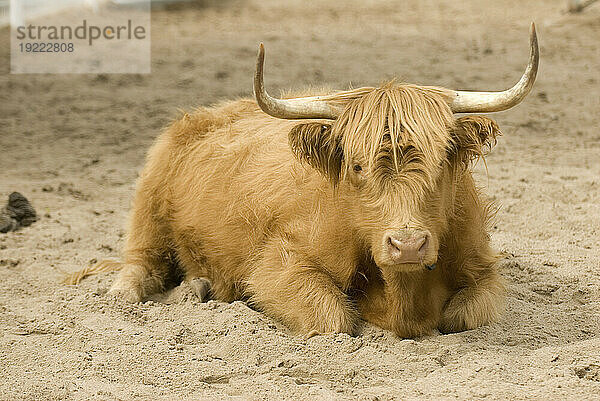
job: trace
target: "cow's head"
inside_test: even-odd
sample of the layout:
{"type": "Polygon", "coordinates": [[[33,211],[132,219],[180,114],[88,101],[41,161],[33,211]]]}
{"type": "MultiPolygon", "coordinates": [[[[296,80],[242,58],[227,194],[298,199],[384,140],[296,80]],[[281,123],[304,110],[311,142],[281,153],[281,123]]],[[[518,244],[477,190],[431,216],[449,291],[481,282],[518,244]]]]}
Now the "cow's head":
{"type": "Polygon", "coordinates": [[[377,88],[363,88],[331,95],[289,99],[274,99],[266,93],[263,83],[264,47],[260,46],[255,83],[255,94],[259,105],[266,113],[279,118],[295,119],[306,118],[328,120],[297,124],[289,134],[290,146],[297,157],[322,173],[349,198],[348,215],[352,216],[358,232],[368,246],[378,266],[407,271],[435,267],[440,240],[446,228],[449,215],[454,212],[455,185],[471,161],[482,155],[485,149],[492,146],[499,131],[497,125],[486,117],[463,117],[455,119],[453,113],[489,112],[505,110],[519,103],[531,89],[537,73],[538,53],[535,29],[532,23],[530,62],[523,77],[514,87],[503,92],[470,92],[449,90],[441,88],[389,83],[377,88]]]}

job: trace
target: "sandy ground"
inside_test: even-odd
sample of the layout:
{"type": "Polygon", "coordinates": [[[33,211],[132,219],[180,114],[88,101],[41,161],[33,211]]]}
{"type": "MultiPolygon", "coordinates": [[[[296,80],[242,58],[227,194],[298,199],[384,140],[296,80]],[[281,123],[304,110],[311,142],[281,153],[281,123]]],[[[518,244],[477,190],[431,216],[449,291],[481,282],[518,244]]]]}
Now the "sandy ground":
{"type": "Polygon", "coordinates": [[[318,2],[259,0],[216,2],[153,12],[153,51],[151,75],[9,75],[8,30],[0,31],[0,195],[4,201],[12,190],[26,194],[40,213],[41,220],[21,231],[0,235],[0,399],[170,400],[251,399],[360,399],[364,400],[478,398],[600,400],[600,2],[577,16],[561,16],[564,1],[483,0],[478,2],[432,1],[388,2],[384,1],[318,2]],[[508,283],[508,309],[499,323],[462,333],[404,340],[375,327],[366,326],[358,336],[326,335],[307,339],[291,334],[284,326],[242,303],[198,302],[126,304],[103,296],[115,276],[106,274],[86,279],[75,288],[59,284],[64,272],[72,272],[105,257],[118,257],[136,177],[152,139],[182,108],[187,110],[222,99],[250,95],[257,43],[264,40],[267,50],[267,84],[271,91],[323,84],[340,89],[377,83],[393,77],[412,83],[441,85],[458,89],[501,90],[519,78],[528,57],[528,25],[535,19],[542,49],[539,79],[530,97],[515,109],[494,115],[505,133],[487,160],[490,175],[479,165],[477,179],[502,206],[491,236],[496,247],[509,255],[500,268],[508,283]]]}

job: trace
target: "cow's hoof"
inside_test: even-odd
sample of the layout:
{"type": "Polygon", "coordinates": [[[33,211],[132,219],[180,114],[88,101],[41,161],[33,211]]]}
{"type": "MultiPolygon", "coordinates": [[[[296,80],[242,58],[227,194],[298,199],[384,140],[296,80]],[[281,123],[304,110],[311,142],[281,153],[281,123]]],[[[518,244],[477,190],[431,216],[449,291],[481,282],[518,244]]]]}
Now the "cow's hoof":
{"type": "Polygon", "coordinates": [[[193,293],[199,298],[201,302],[208,300],[211,286],[210,280],[203,278],[196,278],[188,281],[189,285],[192,289],[193,293]]]}
{"type": "Polygon", "coordinates": [[[211,284],[209,280],[204,278],[197,278],[190,280],[185,280],[178,286],[169,291],[163,303],[169,304],[182,303],[190,301],[205,302],[208,298],[211,284]]]}

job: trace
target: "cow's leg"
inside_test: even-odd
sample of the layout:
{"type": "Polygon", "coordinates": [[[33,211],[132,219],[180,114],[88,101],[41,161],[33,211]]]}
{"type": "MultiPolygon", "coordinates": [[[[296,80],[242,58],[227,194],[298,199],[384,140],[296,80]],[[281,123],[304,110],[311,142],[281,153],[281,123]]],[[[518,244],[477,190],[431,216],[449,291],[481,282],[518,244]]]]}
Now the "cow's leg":
{"type": "MultiPolygon", "coordinates": [[[[490,251],[487,264],[481,265],[482,260],[474,261],[465,263],[462,270],[463,276],[460,280],[464,283],[445,305],[439,327],[440,331],[447,333],[473,329],[497,320],[504,307],[504,297],[505,289],[502,280],[495,267],[495,257],[490,251]]],[[[459,278],[462,272],[458,272],[459,278]]]]}
{"type": "Polygon", "coordinates": [[[168,238],[165,230],[152,212],[152,208],[142,204],[135,204],[125,249],[125,259],[122,270],[107,295],[116,296],[130,302],[140,302],[150,294],[163,291],[166,279],[174,275],[173,264],[169,258],[168,238]]]}
{"type": "Polygon", "coordinates": [[[352,302],[325,270],[281,248],[273,247],[272,252],[266,251],[266,255],[256,266],[248,281],[248,290],[251,296],[250,301],[269,314],[280,319],[293,329],[306,334],[342,332],[353,334],[358,321],[358,314],[352,302]]]}
{"type": "Polygon", "coordinates": [[[197,277],[190,279],[186,278],[183,283],[185,283],[191,289],[191,293],[198,299],[202,302],[208,299],[211,288],[211,282],[207,278],[201,277],[197,277]]]}

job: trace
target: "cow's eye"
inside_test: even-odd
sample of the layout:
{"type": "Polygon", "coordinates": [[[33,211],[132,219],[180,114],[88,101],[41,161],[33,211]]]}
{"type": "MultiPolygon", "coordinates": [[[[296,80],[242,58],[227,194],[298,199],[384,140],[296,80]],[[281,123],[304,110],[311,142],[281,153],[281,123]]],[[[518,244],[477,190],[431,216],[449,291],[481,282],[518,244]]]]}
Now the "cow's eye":
{"type": "Polygon", "coordinates": [[[354,172],[358,172],[357,173],[362,171],[362,168],[359,164],[355,164],[353,167],[354,172]]]}

